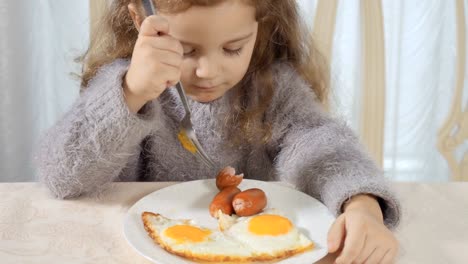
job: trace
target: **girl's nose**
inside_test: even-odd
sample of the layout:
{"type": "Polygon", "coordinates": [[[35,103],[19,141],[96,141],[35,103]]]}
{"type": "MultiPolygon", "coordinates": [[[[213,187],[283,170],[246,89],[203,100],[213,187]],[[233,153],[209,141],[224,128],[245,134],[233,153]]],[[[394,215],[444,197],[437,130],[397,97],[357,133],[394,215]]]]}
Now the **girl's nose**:
{"type": "Polygon", "coordinates": [[[198,78],[207,79],[213,79],[216,77],[217,73],[217,67],[215,63],[213,61],[206,57],[203,57],[199,58],[198,63],[196,70],[196,74],[198,78]]]}

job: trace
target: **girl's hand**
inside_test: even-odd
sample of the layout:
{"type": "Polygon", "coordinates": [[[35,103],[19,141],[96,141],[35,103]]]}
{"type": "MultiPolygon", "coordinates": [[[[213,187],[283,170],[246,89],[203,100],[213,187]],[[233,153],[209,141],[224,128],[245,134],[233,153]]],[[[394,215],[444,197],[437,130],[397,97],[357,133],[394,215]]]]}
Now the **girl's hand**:
{"type": "Polygon", "coordinates": [[[137,113],[143,105],[152,100],[158,98],[165,89],[176,84],[180,80],[181,72],[180,68],[183,57],[183,49],[181,43],[177,40],[169,35],[169,24],[165,18],[158,16],[149,16],[143,22],[139,30],[139,35],[134,48],[130,66],[124,80],[124,91],[125,99],[131,111],[137,113]]]}
{"type": "Polygon", "coordinates": [[[340,215],[330,229],[328,235],[329,252],[332,253],[342,248],[341,253],[336,260],[337,264],[351,264],[369,263],[373,264],[380,263],[394,263],[398,252],[398,243],[392,232],[383,224],[382,213],[379,205],[375,198],[365,195],[359,195],[354,197],[347,203],[343,214],[340,215]]]}

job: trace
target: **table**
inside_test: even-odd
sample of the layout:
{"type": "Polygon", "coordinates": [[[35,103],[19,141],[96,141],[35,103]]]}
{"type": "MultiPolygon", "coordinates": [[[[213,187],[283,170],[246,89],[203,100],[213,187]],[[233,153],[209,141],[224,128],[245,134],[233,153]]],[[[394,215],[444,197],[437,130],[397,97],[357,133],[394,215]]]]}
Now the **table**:
{"type": "MultiPolygon", "coordinates": [[[[131,248],[123,236],[122,221],[127,210],[142,197],[154,191],[173,184],[169,182],[141,183],[113,183],[110,190],[97,198],[82,198],[75,200],[58,200],[53,198],[43,185],[36,183],[0,183],[0,263],[129,263],[151,263],[131,248]]],[[[401,245],[401,255],[398,263],[468,263],[468,183],[393,183],[394,187],[401,199],[403,206],[403,216],[402,221],[396,232],[401,245]]],[[[336,256],[330,255],[318,263],[325,264],[332,263],[336,256]]]]}

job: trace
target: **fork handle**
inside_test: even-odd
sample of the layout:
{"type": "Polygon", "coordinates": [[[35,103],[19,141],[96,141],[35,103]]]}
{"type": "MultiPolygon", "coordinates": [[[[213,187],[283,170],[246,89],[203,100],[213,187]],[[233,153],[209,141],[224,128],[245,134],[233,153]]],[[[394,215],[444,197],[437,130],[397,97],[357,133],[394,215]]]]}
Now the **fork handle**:
{"type": "Polygon", "coordinates": [[[179,82],[176,84],[176,88],[178,93],[180,97],[187,114],[191,114],[187,99],[184,89],[181,82],[179,82]]]}
{"type": "MultiPolygon", "coordinates": [[[[185,92],[181,83],[182,82],[178,82],[176,85],[176,88],[180,97],[187,114],[190,114],[190,110],[185,92]]],[[[152,1],[153,0],[143,0],[143,5],[147,16],[148,16],[156,14],[156,9],[152,1]]]]}
{"type": "Polygon", "coordinates": [[[147,16],[155,15],[156,13],[156,9],[152,1],[153,0],[143,0],[143,6],[145,10],[147,16]]]}

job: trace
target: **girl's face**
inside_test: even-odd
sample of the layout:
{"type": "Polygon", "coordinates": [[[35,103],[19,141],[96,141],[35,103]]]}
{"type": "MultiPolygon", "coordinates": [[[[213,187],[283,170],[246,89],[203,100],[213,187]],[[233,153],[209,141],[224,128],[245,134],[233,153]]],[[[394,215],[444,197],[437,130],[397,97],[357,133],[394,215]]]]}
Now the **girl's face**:
{"type": "Polygon", "coordinates": [[[255,8],[239,0],[228,0],[218,5],[206,7],[194,6],[183,12],[176,14],[160,14],[169,21],[170,28],[169,34],[180,41],[184,49],[184,59],[181,67],[182,73],[181,80],[188,95],[193,99],[200,102],[208,102],[220,98],[243,78],[249,66],[256,40],[258,24],[255,18],[255,8]]]}
{"type": "Polygon", "coordinates": [[[244,76],[248,68],[257,36],[258,23],[255,19],[255,8],[239,0],[228,0],[218,5],[206,7],[194,6],[181,13],[173,14],[160,14],[169,21],[169,34],[180,41],[184,49],[184,59],[181,67],[182,73],[181,81],[188,95],[193,99],[200,102],[209,102],[219,98],[240,81],[244,76]]]}
{"type": "Polygon", "coordinates": [[[249,66],[256,40],[258,24],[255,18],[255,8],[239,0],[228,0],[217,5],[208,7],[194,6],[181,13],[171,14],[159,14],[168,20],[170,27],[169,34],[180,41],[184,50],[184,57],[181,69],[182,73],[181,80],[187,94],[193,99],[200,102],[209,102],[221,97],[229,90],[242,80],[249,66]]]}

